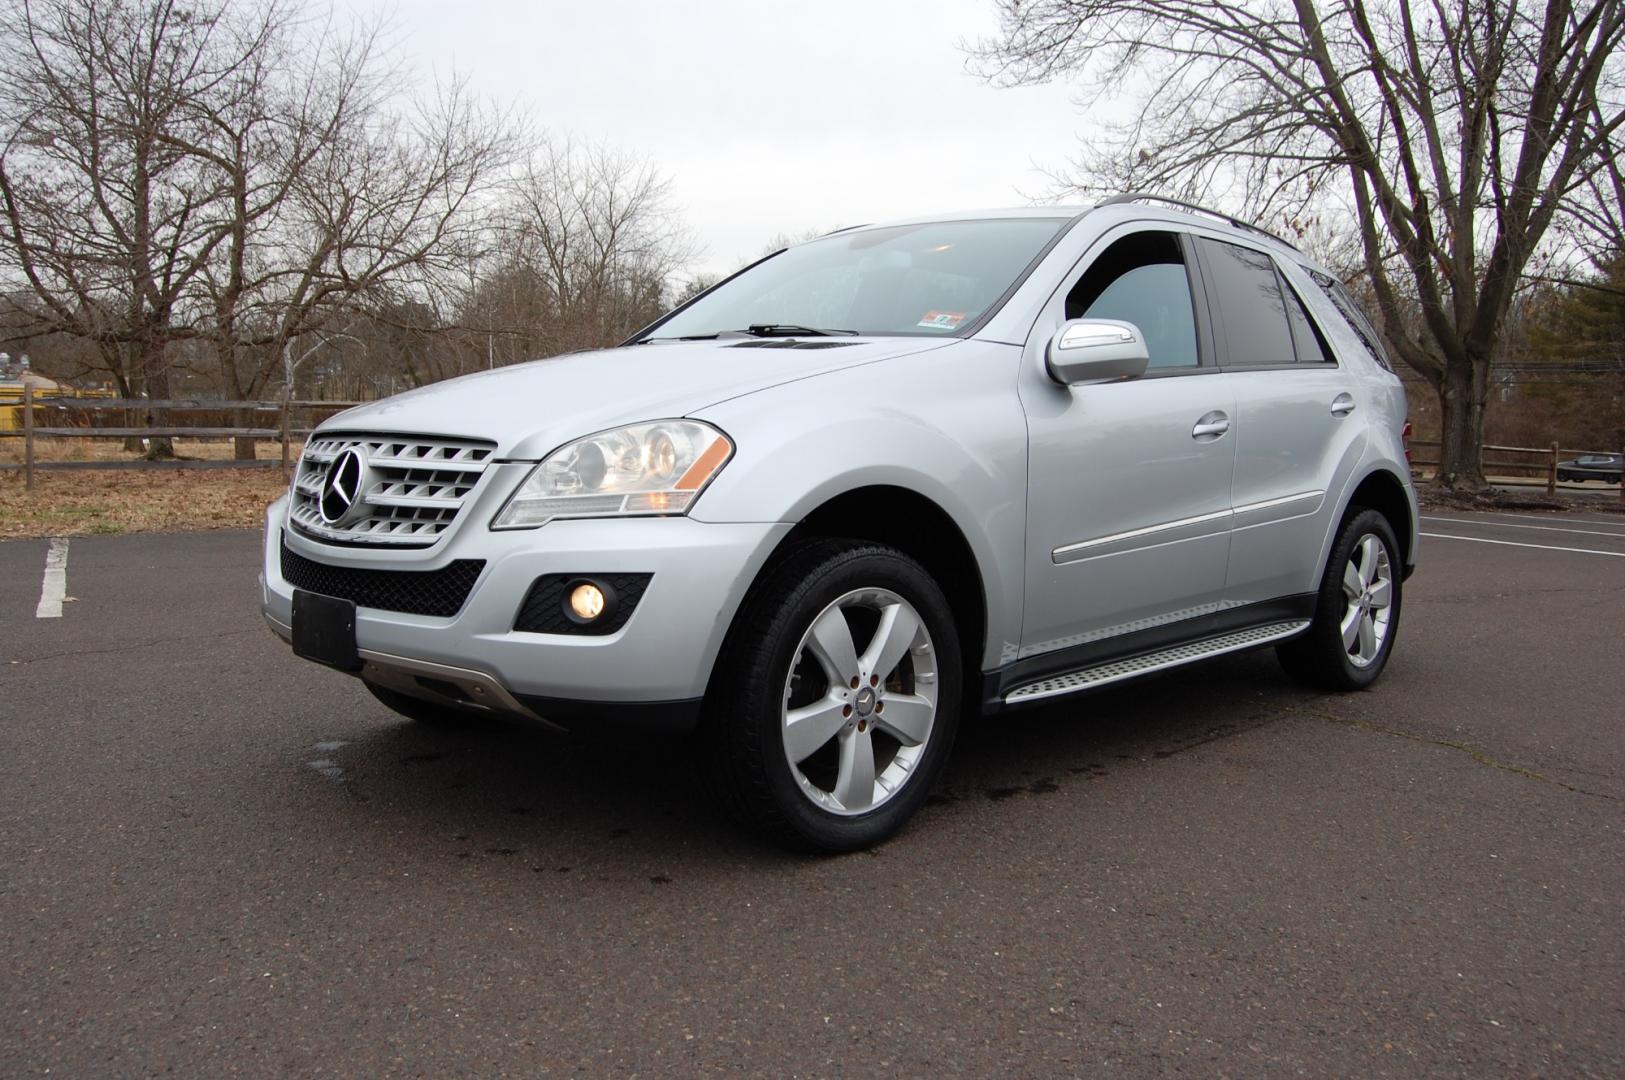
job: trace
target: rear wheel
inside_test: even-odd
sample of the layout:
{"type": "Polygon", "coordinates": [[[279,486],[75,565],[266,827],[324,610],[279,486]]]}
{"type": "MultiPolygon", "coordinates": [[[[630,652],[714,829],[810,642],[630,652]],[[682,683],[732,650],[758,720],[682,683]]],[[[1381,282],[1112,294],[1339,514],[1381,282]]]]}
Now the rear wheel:
{"type": "Polygon", "coordinates": [[[824,852],[869,847],[897,831],[922,805],[947,758],[956,729],[962,681],[957,633],[941,589],[917,563],[890,547],[821,540],[801,548],[769,572],[740,615],[714,677],[701,743],[702,767],[719,799],[739,820],[782,841],[824,852]]]}
{"type": "Polygon", "coordinates": [[[1398,628],[1402,595],[1402,569],[1397,540],[1389,521],[1376,510],[1358,509],[1345,523],[1333,545],[1318,595],[1315,615],[1308,632],[1276,647],[1283,667],[1295,677],[1316,686],[1336,690],[1358,690],[1371,685],[1381,673],[1391,653],[1398,628]]]}

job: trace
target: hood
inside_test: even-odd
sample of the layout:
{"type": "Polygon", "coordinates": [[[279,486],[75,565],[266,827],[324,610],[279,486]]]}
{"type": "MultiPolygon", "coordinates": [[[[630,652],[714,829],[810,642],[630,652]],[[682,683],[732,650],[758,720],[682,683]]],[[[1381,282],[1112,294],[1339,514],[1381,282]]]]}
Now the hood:
{"type": "Polygon", "coordinates": [[[622,424],[685,416],[718,402],[792,381],[943,346],[957,339],[883,337],[879,338],[731,338],[713,341],[663,342],[570,354],[458,377],[348,410],[322,423],[320,429],[494,439],[498,458],[537,460],[569,440],[622,424]]]}

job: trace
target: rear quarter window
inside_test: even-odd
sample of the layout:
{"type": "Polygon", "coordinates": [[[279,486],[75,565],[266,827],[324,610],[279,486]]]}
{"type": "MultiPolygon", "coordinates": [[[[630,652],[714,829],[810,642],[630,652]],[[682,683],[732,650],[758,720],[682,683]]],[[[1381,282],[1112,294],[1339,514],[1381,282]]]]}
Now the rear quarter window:
{"type": "Polygon", "coordinates": [[[1362,343],[1374,361],[1391,373],[1394,369],[1378,333],[1348,289],[1338,280],[1325,273],[1307,266],[1301,267],[1327,296],[1362,343]]]}

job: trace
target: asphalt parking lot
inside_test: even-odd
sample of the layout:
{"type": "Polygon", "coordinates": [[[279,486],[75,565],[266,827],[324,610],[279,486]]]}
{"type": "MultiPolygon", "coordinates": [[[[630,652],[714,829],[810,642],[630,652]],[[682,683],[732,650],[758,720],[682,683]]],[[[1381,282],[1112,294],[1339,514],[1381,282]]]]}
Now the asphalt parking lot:
{"type": "Polygon", "coordinates": [[[292,659],[254,610],[255,535],[212,533],[73,539],[62,553],[61,617],[35,617],[52,592],[46,540],[0,546],[0,1075],[768,1075],[777,1076],[1625,1076],[1625,516],[1439,513],[1426,518],[1422,568],[1409,584],[1396,657],[1375,689],[1345,698],[1308,693],[1289,683],[1264,651],[976,725],[963,735],[944,787],[908,832],[873,853],[825,859],[790,856],[735,833],[708,808],[673,747],[573,742],[507,726],[447,735],[397,720],[350,680],[292,659]]]}

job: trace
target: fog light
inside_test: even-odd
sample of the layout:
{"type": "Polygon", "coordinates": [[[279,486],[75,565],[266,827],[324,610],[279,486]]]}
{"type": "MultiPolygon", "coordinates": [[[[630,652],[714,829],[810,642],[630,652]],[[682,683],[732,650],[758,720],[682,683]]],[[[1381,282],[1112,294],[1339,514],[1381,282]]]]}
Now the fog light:
{"type": "Polygon", "coordinates": [[[596,619],[604,612],[607,602],[605,595],[600,587],[590,582],[583,582],[573,586],[568,595],[568,604],[571,614],[581,622],[590,622],[596,619]]]}

